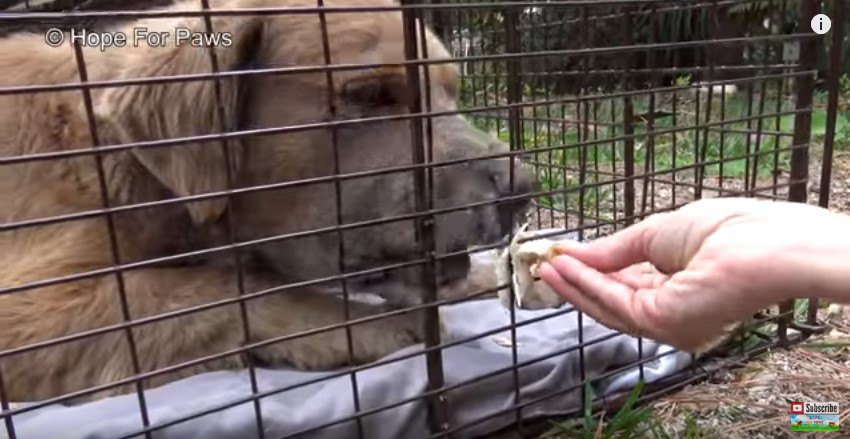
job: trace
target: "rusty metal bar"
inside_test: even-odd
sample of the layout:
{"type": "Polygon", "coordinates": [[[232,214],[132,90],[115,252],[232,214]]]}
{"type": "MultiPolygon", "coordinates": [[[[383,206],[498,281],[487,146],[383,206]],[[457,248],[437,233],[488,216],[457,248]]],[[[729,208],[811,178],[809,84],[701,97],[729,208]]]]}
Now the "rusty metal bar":
{"type": "MultiPolygon", "coordinates": [[[[186,74],[114,80],[94,80],[85,86],[90,89],[101,88],[114,88],[123,86],[214,80],[219,78],[271,74],[279,75],[311,73],[318,73],[326,71],[348,71],[365,70],[384,67],[407,67],[413,65],[435,65],[455,63],[459,61],[504,61],[514,59],[528,59],[557,56],[579,56],[627,53],[642,51],[704,47],[710,45],[746,45],[766,41],[793,41],[815,39],[810,32],[807,33],[761,37],[746,37],[725,39],[693,41],[645,45],[614,46],[576,50],[557,50],[528,53],[505,53],[457,58],[452,58],[425,60],[407,60],[396,63],[377,63],[339,64],[332,66],[311,65],[292,67],[275,67],[225,72],[217,74],[186,74]]],[[[28,94],[63,91],[80,90],[83,86],[79,83],[65,83],[53,85],[0,86],[0,95],[28,94]]]]}
{"type": "MultiPolygon", "coordinates": [[[[495,107],[482,107],[424,113],[369,117],[365,118],[325,122],[300,124],[281,127],[241,130],[225,133],[191,136],[159,140],[141,141],[101,146],[97,149],[87,148],[56,152],[30,154],[7,157],[0,157],[0,165],[21,163],[32,161],[77,157],[86,155],[103,154],[138,149],[167,147],[225,139],[236,139],[254,136],[263,136],[308,131],[336,126],[340,127],[401,120],[411,120],[429,116],[434,117],[438,116],[465,115],[480,112],[492,112],[494,108],[499,109],[522,108],[539,105],[562,104],[640,96],[648,91],[623,91],[614,93],[587,95],[582,97],[570,97],[545,101],[523,102],[495,107]]],[[[815,70],[802,71],[730,81],[716,81],[706,86],[718,86],[726,84],[747,83],[765,79],[794,78],[815,74],[815,70]]],[[[668,86],[652,90],[657,93],[690,90],[694,86],[668,86]]],[[[411,165],[411,168],[426,165],[411,165]]],[[[487,158],[497,158],[492,155],[487,158]]]]}
{"type": "MultiPolygon", "coordinates": [[[[0,362],[0,413],[5,413],[11,410],[10,404],[5,387],[4,375],[2,371],[2,362],[0,362]]],[[[8,439],[17,439],[16,428],[15,430],[13,416],[4,416],[3,420],[8,439]]]]}
{"type": "MultiPolygon", "coordinates": [[[[318,16],[320,24],[321,39],[324,63],[329,66],[333,65],[331,53],[326,13],[319,12],[318,16]]],[[[338,114],[336,103],[336,90],[332,71],[325,71],[326,103],[331,117],[336,118],[338,114]]],[[[333,160],[333,174],[338,176],[341,172],[339,145],[339,131],[338,127],[331,127],[331,141],[333,160]]],[[[336,179],[334,183],[335,224],[339,226],[344,224],[342,200],[342,181],[336,179]]],[[[336,232],[337,246],[337,269],[340,275],[346,273],[344,232],[340,230],[336,232]]],[[[343,315],[346,322],[351,321],[351,302],[347,279],[342,278],[340,282],[343,304],[343,315]]],[[[361,410],[359,386],[356,374],[352,371],[348,377],[351,384],[353,410],[358,414],[361,410]]],[[[351,325],[345,325],[347,355],[350,363],[355,364],[354,342],[351,325]]],[[[364,432],[362,418],[357,417],[355,421],[358,439],[364,439],[364,432]]],[[[317,7],[325,7],[324,0],[317,0],[317,7]]],[[[253,389],[254,394],[258,393],[258,389],[253,389]]]]}
{"type": "MultiPolygon", "coordinates": [[[[100,136],[94,109],[93,101],[90,89],[85,87],[81,89],[83,103],[88,124],[88,129],[92,145],[96,149],[101,145],[100,136]]],[[[111,208],[111,202],[107,182],[107,177],[101,153],[93,156],[95,163],[101,204],[102,208],[111,208]]],[[[132,321],[124,276],[124,272],[114,272],[114,277],[116,282],[121,319],[126,323],[132,321]]],[[[122,258],[118,241],[114,215],[106,213],[105,217],[111,257],[114,264],[122,264],[122,258]]],[[[126,338],[134,375],[142,373],[141,363],[135,337],[131,329],[128,327],[123,331],[126,338]]],[[[143,381],[139,380],[134,383],[138,403],[141,422],[145,428],[150,425],[150,418],[147,408],[143,381]]],[[[76,65],[81,84],[85,84],[88,80],[88,73],[81,44],[76,40],[73,46],[76,65]]],[[[149,433],[145,435],[146,439],[152,439],[149,433]]]]}
{"type": "MultiPolygon", "coordinates": [[[[507,7],[502,10],[505,18],[506,50],[512,53],[518,53],[521,49],[521,37],[518,30],[520,9],[512,7],[507,7]]],[[[517,59],[511,59],[506,62],[506,68],[508,76],[507,83],[507,100],[509,105],[522,101],[522,94],[523,90],[520,72],[521,65],[517,59]]],[[[511,151],[518,151],[523,150],[523,127],[521,119],[521,111],[515,108],[508,110],[509,147],[511,151]]],[[[511,284],[510,293],[510,300],[509,304],[512,364],[518,365],[519,360],[516,337],[516,316],[515,295],[511,284]]],[[[519,367],[514,367],[512,376],[514,391],[514,401],[516,405],[520,404],[522,399],[519,375],[519,367]]],[[[514,412],[518,436],[523,436],[522,408],[518,406],[514,412]]],[[[512,192],[515,188],[515,177],[514,173],[515,159],[511,158],[510,165],[509,183],[512,192]]],[[[509,276],[513,277],[513,267],[509,267],[509,276]]],[[[513,240],[513,230],[509,236],[513,240]]]]}
{"type": "MultiPolygon", "coordinates": [[[[223,139],[219,142],[223,156],[223,166],[226,177],[227,189],[232,191],[236,186],[235,175],[231,145],[228,140],[223,139]]],[[[213,83],[216,102],[216,112],[219,120],[218,129],[224,132],[236,129],[226,117],[226,113],[222,99],[221,80],[217,80],[213,83]]],[[[233,247],[232,254],[236,273],[237,295],[241,297],[245,296],[244,267],[242,255],[240,249],[233,247]]],[[[251,343],[251,333],[246,301],[239,301],[239,312],[243,337],[243,346],[251,343]]],[[[252,393],[257,393],[259,389],[256,374],[255,361],[249,350],[241,356],[248,368],[249,382],[252,393]]],[[[224,214],[227,224],[228,243],[233,244],[237,242],[238,231],[236,215],[233,209],[226,209],[224,214]]],[[[265,437],[263,423],[261,401],[257,399],[252,402],[256,424],[256,435],[261,439],[265,437]]],[[[217,75],[220,71],[217,53],[213,45],[207,47],[212,73],[217,75]]],[[[211,17],[207,16],[203,17],[206,32],[210,34],[214,32],[211,17]]],[[[203,10],[210,10],[209,0],[200,0],[200,5],[203,10]]],[[[234,199],[233,194],[227,194],[229,205],[233,205],[234,199]]]]}
{"type": "MultiPolygon", "coordinates": [[[[782,78],[776,80],[778,90],[777,91],[776,111],[782,110],[786,94],[787,79],[782,78]]],[[[773,157],[773,184],[778,186],[779,174],[778,170],[779,166],[779,155],[777,151],[773,157]]],[[[788,0],[781,0],[779,11],[780,17],[787,17],[788,4],[788,0]]],[[[774,127],[777,132],[781,132],[781,118],[777,117],[774,122],[774,127]]],[[[777,56],[777,61],[784,62],[784,51],[780,50],[777,56]]],[[[781,140],[778,135],[774,141],[774,146],[777,150],[781,145],[781,140]]],[[[793,71],[794,67],[790,67],[783,68],[783,72],[793,71]]],[[[772,194],[777,195],[777,191],[775,189],[772,194]]]]}
{"type": "MultiPolygon", "coordinates": [[[[428,262],[421,267],[421,280],[423,287],[423,302],[429,304],[438,301],[435,266],[435,224],[434,215],[416,216],[416,238],[421,254],[428,262]]],[[[416,22],[421,19],[414,9],[405,9],[402,14],[405,60],[420,60],[419,40],[425,43],[425,34],[418,37],[419,29],[416,22]]],[[[415,192],[415,212],[432,211],[433,167],[416,169],[413,173],[415,192]]],[[[438,432],[448,430],[448,416],[445,398],[441,393],[435,393],[429,400],[429,421],[433,431],[438,432]]],[[[413,164],[428,164],[422,118],[413,118],[410,123],[413,164]]],[[[444,379],[441,349],[425,353],[428,381],[428,390],[433,391],[443,387],[444,379]]],[[[435,305],[424,309],[424,340],[427,347],[440,346],[440,326],[439,311],[435,305]]],[[[422,113],[423,109],[421,82],[419,66],[411,65],[406,70],[411,99],[409,110],[412,114],[422,113]]],[[[401,1],[403,5],[414,4],[416,0],[401,1]]],[[[426,87],[425,93],[431,93],[426,87]]]]}
{"type": "MultiPolygon", "coordinates": [[[[224,245],[125,264],[52,278],[9,287],[0,288],[0,295],[9,294],[69,281],[85,279],[107,274],[153,266],[164,263],[185,260],[195,257],[226,251],[234,247],[251,247],[273,242],[332,232],[339,230],[347,230],[412,219],[420,218],[424,216],[448,213],[474,207],[489,205],[499,202],[508,202],[556,193],[557,191],[544,191],[534,194],[505,197],[497,201],[490,201],[471,203],[458,207],[435,209],[414,214],[406,214],[372,220],[353,222],[340,226],[334,226],[283,234],[265,238],[243,241],[230,245],[224,245]]],[[[717,122],[695,126],[699,128],[707,125],[716,126],[760,118],[770,118],[778,115],[773,113],[753,117],[727,120],[721,123],[717,122]]],[[[634,136],[618,136],[597,141],[583,142],[587,145],[628,140],[634,136]]],[[[656,130],[655,134],[682,132],[682,128],[674,129],[656,130]]],[[[517,156],[517,150],[512,153],[502,155],[506,157],[517,156]]],[[[687,165],[671,171],[675,171],[693,168],[687,165]]],[[[798,114],[798,111],[778,113],[784,115],[798,114]]],[[[630,180],[633,177],[626,177],[623,182],[630,180]]],[[[518,153],[528,154],[524,150],[518,153]]],[[[561,145],[553,148],[563,148],[561,145]]],[[[418,169],[423,167],[414,167],[418,169]]]]}
{"type": "MultiPolygon", "coordinates": [[[[386,6],[338,6],[322,8],[306,6],[294,6],[239,8],[222,8],[206,13],[198,11],[150,10],[71,11],[61,12],[29,12],[7,11],[0,13],[0,22],[62,20],[86,18],[97,19],[162,18],[173,18],[200,17],[207,13],[210,17],[260,15],[312,15],[322,11],[333,14],[342,13],[393,12],[416,10],[464,9],[478,10],[496,7],[506,7],[519,8],[540,6],[539,0],[513,1],[452,2],[436,4],[423,3],[386,6]]],[[[565,6],[569,7],[586,6],[611,6],[624,5],[639,6],[657,2],[682,4],[670,10],[688,7],[699,8],[708,3],[703,0],[622,0],[555,0],[546,2],[547,6],[565,6]]],[[[720,3],[727,5],[736,5],[756,2],[760,0],[725,0],[720,3]]]]}
{"type": "MultiPolygon", "coordinates": [[[[703,188],[705,176],[705,167],[704,162],[706,161],[709,147],[710,132],[707,127],[703,132],[702,147],[697,146],[699,150],[698,160],[700,165],[696,170],[695,181],[697,185],[695,192],[695,198],[702,198],[703,188]]],[[[715,49],[711,46],[706,46],[703,52],[708,68],[705,82],[712,83],[715,73],[715,49]]],[[[709,41],[716,35],[716,29],[715,25],[718,19],[718,7],[716,1],[712,1],[709,16],[707,28],[708,36],[709,41]]],[[[707,93],[706,102],[705,119],[706,123],[711,122],[714,96],[714,87],[709,87],[707,93]]],[[[697,106],[699,109],[699,99],[697,99],[697,106]]],[[[699,145],[699,139],[695,142],[699,145]]],[[[699,123],[698,117],[696,122],[699,123]]]]}
{"type": "MultiPolygon", "coordinates": [[[[655,122],[656,94],[650,90],[657,86],[658,82],[657,73],[654,68],[655,64],[655,52],[648,52],[646,55],[647,68],[652,72],[650,83],[648,117],[646,121],[647,140],[643,174],[646,175],[654,171],[655,161],[654,153],[655,151],[655,135],[653,134],[655,122]]],[[[647,203],[651,201],[651,210],[655,205],[655,198],[654,183],[651,182],[647,176],[642,179],[641,202],[641,213],[645,213],[647,208],[647,203]],[[652,186],[652,192],[650,192],[650,186],[652,186]]],[[[659,40],[659,26],[657,12],[650,14],[650,39],[649,43],[652,44],[659,40]]],[[[653,12],[657,10],[656,6],[654,3],[651,7],[653,12]]]]}
{"type": "Polygon", "coordinates": [[[832,0],[832,19],[834,24],[831,31],[832,37],[829,54],[830,58],[829,72],[827,79],[828,100],[827,107],[827,125],[823,148],[823,158],[820,185],[820,190],[818,203],[821,207],[828,208],[830,199],[832,170],[836,129],[836,122],[838,111],[839,90],[841,71],[844,39],[846,34],[847,8],[847,0],[832,0]]]}
{"type": "MultiPolygon", "coordinates": [[[[796,109],[801,111],[796,114],[795,118],[793,144],[798,145],[809,145],[811,140],[811,110],[814,92],[814,76],[806,76],[798,78],[796,86],[797,96],[796,109]]],[[[795,182],[789,187],[788,200],[794,202],[807,203],[807,191],[809,159],[809,147],[792,150],[790,175],[790,179],[795,182]]],[[[819,8],[819,0],[804,0],[801,5],[798,21],[798,31],[810,31],[810,21],[816,15],[819,8]]],[[[780,313],[791,311],[789,316],[779,321],[777,330],[782,345],[787,343],[787,328],[794,323],[793,309],[795,301],[793,299],[780,304],[780,313]]],[[[811,68],[815,65],[816,40],[806,40],[800,43],[800,61],[801,69],[811,68]]],[[[810,297],[809,319],[816,318],[818,298],[810,297]]]]}
{"type": "MultiPolygon", "coordinates": [[[[635,169],[634,113],[632,97],[627,95],[624,99],[624,105],[623,126],[624,134],[628,137],[624,144],[624,169],[625,175],[628,179],[624,183],[624,211],[627,218],[625,222],[626,227],[634,223],[630,218],[634,216],[635,202],[635,185],[633,180],[635,169]]],[[[626,40],[626,45],[634,45],[633,19],[632,16],[634,11],[631,7],[624,7],[623,12],[624,33],[626,40]]],[[[633,54],[630,53],[623,57],[624,67],[625,72],[623,76],[622,85],[624,89],[628,89],[631,81],[631,72],[634,62],[633,54]]]]}

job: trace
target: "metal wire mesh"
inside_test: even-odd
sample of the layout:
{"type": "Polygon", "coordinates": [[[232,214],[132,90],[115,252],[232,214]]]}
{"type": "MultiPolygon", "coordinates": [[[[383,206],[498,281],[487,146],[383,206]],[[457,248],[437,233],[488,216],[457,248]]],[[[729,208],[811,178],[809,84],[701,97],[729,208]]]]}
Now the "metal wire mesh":
{"type": "MultiPolygon", "coordinates": [[[[337,2],[255,2],[238,9],[201,0],[189,11],[147,9],[159,5],[109,2],[0,2],[5,11],[0,18],[7,32],[55,27],[87,29],[144,18],[203,17],[204,32],[211,34],[222,20],[249,17],[312,16],[321,33],[321,63],[223,66],[220,48],[207,49],[208,69],[119,79],[98,71],[93,80],[82,41],[56,48],[69,52],[76,79],[36,82],[0,82],[0,98],[10,103],[45,95],[77,94],[87,126],[72,128],[90,140],[90,145],[57,143],[54,149],[21,148],[0,158],[3,173],[10,176],[41,164],[94,162],[99,205],[36,216],[17,211],[5,216],[0,233],[8,237],[30,233],[37,237],[67,225],[97,223],[103,228],[110,261],[104,266],[87,266],[82,255],[67,254],[55,262],[75,269],[41,277],[13,276],[0,289],[0,299],[38,294],[61,285],[91,285],[115,279],[109,290],[121,316],[85,327],[69,328],[21,343],[0,346],[0,398],[7,435],[15,439],[14,416],[51,405],[119,390],[138,394],[140,433],[150,438],[158,431],[189,419],[151,423],[144,391],[165,377],[235,365],[249,369],[251,396],[217,408],[250,402],[255,407],[257,436],[266,438],[261,413],[262,398],[311,384],[261,391],[256,382],[256,351],[343,330],[348,365],[329,377],[350,376],[355,415],[287,436],[294,437],[345,422],[357,422],[361,438],[363,417],[411,402],[407,400],[375,409],[361,410],[356,372],[419,355],[426,356],[429,387],[418,399],[428,399],[434,437],[447,437],[472,425],[451,425],[447,392],[490,377],[449,386],[444,383],[441,350],[470,340],[441,341],[438,306],[491,296],[508,284],[447,299],[439,297],[439,267],[468,254],[504,246],[506,240],[493,240],[473,248],[438,248],[439,218],[456,213],[526,201],[533,203],[526,219],[536,228],[556,228],[593,240],[657,212],[669,211],[699,198],[735,195],[808,202],[810,171],[811,108],[815,91],[814,47],[820,40],[807,29],[820,4],[810,0],[644,0],[513,2],[404,2],[395,6],[337,2]],[[168,246],[151,255],[128,254],[119,223],[132,217],[192,203],[226,201],[233,206],[243,197],[316,186],[331,187],[332,221],[266,236],[251,235],[234,209],[224,210],[223,235],[197,243],[168,246]],[[344,73],[400,69],[407,80],[405,111],[348,115],[333,92],[320,98],[329,113],[327,120],[299,120],[285,126],[244,126],[229,114],[227,84],[253,78],[319,77],[326,90],[338,90],[344,73]],[[197,84],[216,101],[211,131],[118,142],[103,135],[92,94],[132,87],[146,91],[169,84],[197,84]],[[11,407],[8,361],[58,347],[106,340],[119,333],[133,369],[126,375],[44,397],[37,404],[11,407]],[[115,170],[104,168],[104,160],[139,151],[169,151],[202,143],[205,153],[218,149],[226,185],[209,190],[119,203],[109,186],[115,170]],[[232,149],[244,139],[294,136],[318,131],[329,132],[332,164],[325,174],[293,173],[283,181],[241,182],[232,149]],[[164,268],[195,270],[218,258],[227,258],[229,292],[206,302],[134,311],[126,279],[164,268]],[[137,341],[145,329],[227,309],[234,311],[238,332],[230,349],[181,356],[174,364],[149,364],[137,341]],[[344,308],[341,320],[256,339],[251,303],[328,284],[337,284],[344,308]],[[355,61],[334,50],[328,21],[336,14],[396,13],[403,38],[403,58],[389,63],[385,60],[355,61]],[[287,283],[253,279],[254,249],[289,241],[305,246],[328,238],[334,243],[334,269],[319,276],[295,273],[287,283]],[[352,130],[408,121],[411,162],[345,170],[340,156],[362,153],[340,145],[352,130]],[[497,198],[446,206],[436,201],[443,169],[508,159],[508,191],[497,198]],[[354,314],[349,298],[358,279],[416,267],[422,303],[370,315],[354,314]],[[379,321],[422,315],[424,350],[369,364],[358,360],[357,328],[379,321]],[[344,215],[346,185],[401,174],[410,176],[413,209],[386,216],[353,218],[344,215]],[[347,266],[348,234],[362,229],[389,228],[401,222],[414,222],[417,247],[402,258],[373,258],[371,266],[347,266]],[[474,157],[438,157],[434,150],[436,117],[462,115],[509,146],[506,151],[474,157]],[[456,63],[460,72],[458,107],[447,109],[434,105],[432,67],[456,63]],[[426,23],[442,39],[451,57],[435,60],[416,36],[425,34],[426,23]],[[531,166],[537,187],[519,192],[515,166],[519,161],[531,166]],[[739,18],[764,2],[772,13],[760,26],[745,26],[739,18]]],[[[699,363],[658,385],[644,399],[668,392],[776,345],[786,345],[818,330],[816,299],[803,311],[793,301],[756,316],[723,358],[699,363]]],[[[519,369],[541,359],[518,360],[515,328],[535,321],[518,322],[511,307],[509,326],[474,338],[510,329],[514,366],[493,374],[513,373],[514,387],[514,431],[531,435],[539,425],[524,416],[524,409],[542,401],[521,395],[519,369]]],[[[840,50],[833,50],[827,87],[830,115],[836,112],[840,50]]],[[[826,136],[819,203],[827,206],[833,139],[826,136]]],[[[605,340],[587,340],[579,331],[579,343],[552,356],[577,351],[605,340]]],[[[839,0],[831,4],[838,24],[844,22],[845,6],[839,0]]],[[[832,31],[838,47],[844,37],[843,24],[832,31]]],[[[605,374],[643,366],[650,358],[605,374]]],[[[174,239],[187,230],[161,232],[174,239]]]]}

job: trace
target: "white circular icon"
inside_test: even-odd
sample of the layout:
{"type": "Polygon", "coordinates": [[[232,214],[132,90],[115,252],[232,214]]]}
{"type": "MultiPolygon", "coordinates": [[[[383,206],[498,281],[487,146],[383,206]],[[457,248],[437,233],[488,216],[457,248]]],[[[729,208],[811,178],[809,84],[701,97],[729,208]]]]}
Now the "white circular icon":
{"type": "Polygon", "coordinates": [[[814,16],[811,23],[812,30],[816,33],[820,35],[826,34],[831,28],[831,20],[827,15],[823,14],[819,14],[814,16]]]}

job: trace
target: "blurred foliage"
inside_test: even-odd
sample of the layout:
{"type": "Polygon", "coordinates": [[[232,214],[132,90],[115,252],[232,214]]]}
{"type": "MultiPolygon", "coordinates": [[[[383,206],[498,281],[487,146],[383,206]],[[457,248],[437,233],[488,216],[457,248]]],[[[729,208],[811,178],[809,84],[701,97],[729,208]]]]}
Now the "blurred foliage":
{"type": "MultiPolygon", "coordinates": [[[[708,2],[685,2],[661,1],[651,4],[568,6],[541,1],[538,7],[513,7],[473,8],[460,11],[448,11],[453,31],[445,35],[457,52],[465,55],[488,54],[512,52],[506,47],[506,14],[514,14],[519,30],[519,52],[560,51],[550,56],[525,56],[521,62],[523,72],[530,75],[532,84],[546,83],[562,91],[583,76],[578,74],[584,68],[622,70],[625,62],[630,61],[632,69],[673,67],[702,67],[707,65],[707,56],[711,55],[716,66],[782,64],[784,45],[780,42],[754,42],[743,44],[682,46],[653,50],[605,52],[597,49],[619,46],[672,43],[789,34],[796,33],[802,0],[743,0],[733,4],[724,3],[713,7],[708,2]],[[631,33],[627,27],[627,12],[631,17],[631,33]]],[[[817,65],[823,77],[828,67],[827,48],[831,38],[824,38],[825,44],[818,44],[817,65]]],[[[472,68],[480,72],[504,73],[504,62],[480,63],[472,68]]],[[[850,73],[850,36],[844,41],[842,73],[850,73]]],[[[616,72],[605,77],[605,84],[619,84],[624,77],[616,72]]],[[[737,77],[748,77],[758,73],[751,70],[737,73],[737,77]]],[[[823,1],[821,10],[828,11],[833,1],[823,1]]],[[[442,3],[471,3],[467,0],[444,0],[442,3]]],[[[639,82],[650,81],[649,75],[635,78],[639,82]]],[[[674,75],[664,75],[663,81],[670,83],[674,75]]],[[[736,76],[726,72],[725,80],[736,76]]],[[[584,82],[583,86],[597,86],[584,82]]]]}

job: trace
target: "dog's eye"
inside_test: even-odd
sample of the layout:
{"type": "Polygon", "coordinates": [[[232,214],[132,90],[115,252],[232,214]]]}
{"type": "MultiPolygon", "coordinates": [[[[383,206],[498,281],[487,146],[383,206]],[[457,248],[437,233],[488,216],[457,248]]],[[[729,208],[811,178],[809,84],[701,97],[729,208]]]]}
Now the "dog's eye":
{"type": "Polygon", "coordinates": [[[378,82],[379,83],[358,84],[354,86],[346,88],[343,92],[343,97],[350,102],[362,105],[376,106],[393,105],[398,103],[396,96],[394,96],[393,91],[388,88],[385,84],[378,82]]]}
{"type": "Polygon", "coordinates": [[[353,80],[345,84],[341,93],[342,98],[349,102],[359,105],[368,106],[385,106],[402,105],[406,104],[405,96],[408,94],[406,85],[403,78],[392,76],[373,76],[375,77],[364,78],[353,80]]]}

